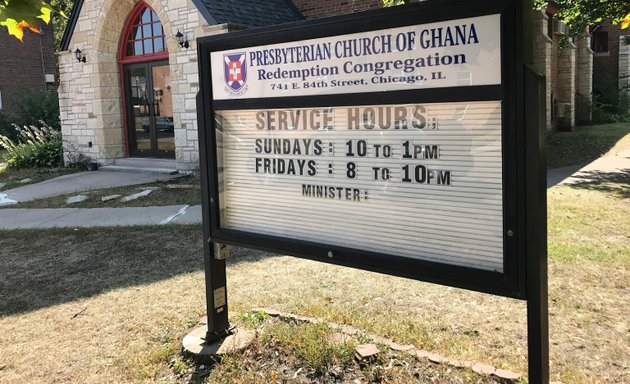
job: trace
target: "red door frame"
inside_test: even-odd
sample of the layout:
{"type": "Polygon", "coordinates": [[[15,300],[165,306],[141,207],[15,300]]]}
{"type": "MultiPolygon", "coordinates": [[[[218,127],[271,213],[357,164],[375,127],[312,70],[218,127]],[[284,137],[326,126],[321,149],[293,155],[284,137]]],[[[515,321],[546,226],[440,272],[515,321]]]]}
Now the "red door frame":
{"type": "MultiPolygon", "coordinates": [[[[126,87],[124,68],[126,64],[154,61],[158,61],[169,60],[169,54],[166,41],[167,39],[166,34],[164,40],[164,51],[145,55],[127,56],[126,52],[130,34],[133,28],[135,19],[147,8],[154,12],[153,8],[142,0],[135,5],[133,10],[126,19],[122,34],[119,40],[118,60],[122,99],[123,117],[123,125],[126,154],[129,158],[131,151],[131,145],[129,135],[128,113],[125,87],[126,87]]],[[[165,33],[164,27],[160,19],[160,24],[162,24],[162,31],[165,33]]]]}

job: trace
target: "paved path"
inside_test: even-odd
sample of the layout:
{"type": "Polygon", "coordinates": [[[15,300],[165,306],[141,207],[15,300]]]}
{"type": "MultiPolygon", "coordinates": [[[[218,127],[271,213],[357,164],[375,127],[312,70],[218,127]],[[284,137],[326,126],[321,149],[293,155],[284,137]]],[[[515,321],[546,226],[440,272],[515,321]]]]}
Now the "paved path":
{"type": "Polygon", "coordinates": [[[196,224],[202,222],[201,209],[200,205],[191,206],[183,205],[173,206],[115,208],[69,208],[47,209],[16,209],[8,208],[0,209],[0,229],[66,228],[91,227],[132,226],[145,225],[186,224],[196,224]]]}
{"type": "Polygon", "coordinates": [[[92,190],[143,184],[169,180],[182,176],[147,172],[120,172],[96,171],[94,172],[82,172],[60,176],[37,183],[23,186],[15,188],[2,192],[6,198],[18,202],[22,202],[46,198],[73,193],[82,192],[92,190]]]}
{"type": "Polygon", "coordinates": [[[608,177],[612,174],[618,175],[628,179],[628,185],[630,188],[630,149],[616,152],[600,158],[579,169],[561,181],[561,184],[572,184],[588,182],[608,177]]]}
{"type": "MultiPolygon", "coordinates": [[[[97,227],[176,224],[198,224],[202,222],[201,206],[173,205],[175,206],[118,208],[71,208],[49,209],[18,209],[6,208],[0,209],[0,229],[71,227],[97,227]]],[[[3,193],[22,201],[94,189],[149,183],[158,180],[166,180],[178,176],[148,173],[109,172],[99,171],[67,175],[39,183],[12,189],[3,193]]],[[[601,158],[585,166],[574,166],[548,170],[547,183],[549,188],[558,184],[570,184],[594,180],[612,173],[630,178],[630,148],[601,158]]]]}
{"type": "Polygon", "coordinates": [[[547,170],[547,188],[550,188],[554,186],[562,183],[569,177],[576,172],[580,170],[584,166],[580,165],[569,166],[565,167],[550,169],[547,170]]]}

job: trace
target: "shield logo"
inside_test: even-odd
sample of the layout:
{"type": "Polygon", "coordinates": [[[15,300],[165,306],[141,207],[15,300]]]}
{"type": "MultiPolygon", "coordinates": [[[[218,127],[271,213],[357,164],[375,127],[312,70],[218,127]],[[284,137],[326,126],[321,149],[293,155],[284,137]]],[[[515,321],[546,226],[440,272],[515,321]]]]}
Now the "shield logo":
{"type": "Polygon", "coordinates": [[[226,85],[233,91],[240,91],[245,85],[247,78],[247,72],[246,55],[243,53],[236,53],[238,54],[224,55],[224,77],[226,85]]]}

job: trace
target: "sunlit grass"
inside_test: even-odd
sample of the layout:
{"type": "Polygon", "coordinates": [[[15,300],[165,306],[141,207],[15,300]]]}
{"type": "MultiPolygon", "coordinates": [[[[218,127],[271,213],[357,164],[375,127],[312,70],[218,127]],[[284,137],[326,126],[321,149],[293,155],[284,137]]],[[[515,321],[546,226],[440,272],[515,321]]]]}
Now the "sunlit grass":
{"type": "Polygon", "coordinates": [[[568,186],[557,186],[548,191],[548,232],[549,256],[551,260],[566,261],[582,260],[587,261],[613,262],[627,264],[630,260],[629,236],[630,232],[630,206],[627,200],[602,192],[568,186]]]}
{"type": "MultiPolygon", "coordinates": [[[[0,373],[2,383],[93,382],[159,382],[188,370],[187,361],[178,360],[181,339],[204,311],[203,242],[200,226],[133,227],[126,229],[1,231],[0,238],[0,355],[5,366],[0,373]]],[[[267,320],[261,314],[241,315],[255,308],[265,307],[354,326],[367,333],[385,337],[457,359],[481,362],[527,374],[526,316],[525,302],[283,256],[232,248],[228,262],[228,301],[233,323],[248,323],[254,330],[267,320]]],[[[548,191],[550,344],[552,378],[568,384],[623,382],[628,361],[627,347],[630,343],[627,294],[630,281],[630,203],[617,193],[560,185],[548,191]]],[[[327,330],[315,329],[314,334],[287,329],[277,337],[294,358],[301,354],[312,368],[328,364],[318,347],[327,330]]],[[[245,361],[236,356],[228,358],[225,369],[243,373],[232,377],[232,383],[271,383],[278,374],[271,369],[258,374],[241,370],[245,361]]]]}

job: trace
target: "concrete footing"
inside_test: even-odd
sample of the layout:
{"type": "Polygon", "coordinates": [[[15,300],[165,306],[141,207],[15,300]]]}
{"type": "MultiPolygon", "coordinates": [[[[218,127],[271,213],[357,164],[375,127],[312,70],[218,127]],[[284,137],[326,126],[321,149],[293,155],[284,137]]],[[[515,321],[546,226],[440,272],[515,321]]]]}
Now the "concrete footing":
{"type": "Polygon", "coordinates": [[[201,325],[193,330],[183,338],[183,347],[185,352],[200,360],[208,360],[228,354],[240,351],[248,347],[254,339],[254,332],[240,328],[236,328],[232,334],[223,339],[210,343],[206,343],[205,339],[207,331],[207,325],[201,325]]]}

